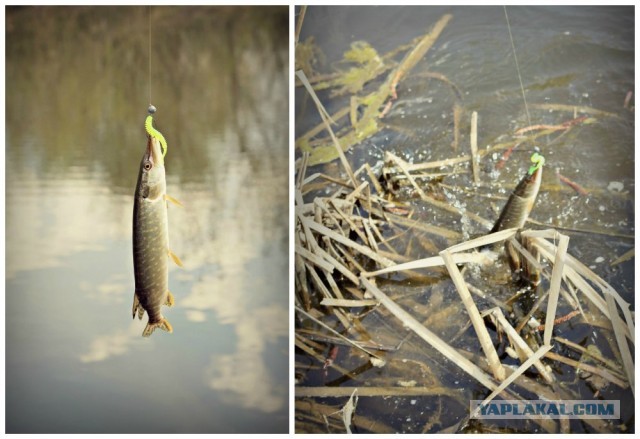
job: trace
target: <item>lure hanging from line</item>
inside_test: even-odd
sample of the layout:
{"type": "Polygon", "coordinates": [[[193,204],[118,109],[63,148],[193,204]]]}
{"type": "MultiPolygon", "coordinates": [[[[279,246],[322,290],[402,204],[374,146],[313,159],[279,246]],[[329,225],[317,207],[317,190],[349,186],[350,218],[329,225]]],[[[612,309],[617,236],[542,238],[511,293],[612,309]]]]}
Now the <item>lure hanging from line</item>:
{"type": "Polygon", "coordinates": [[[163,159],[166,155],[167,151],[167,144],[165,139],[163,135],[157,130],[153,126],[153,115],[156,111],[155,106],[151,105],[148,108],[148,115],[145,121],[145,129],[148,135],[158,140],[162,147],[162,151],[163,159]]]}

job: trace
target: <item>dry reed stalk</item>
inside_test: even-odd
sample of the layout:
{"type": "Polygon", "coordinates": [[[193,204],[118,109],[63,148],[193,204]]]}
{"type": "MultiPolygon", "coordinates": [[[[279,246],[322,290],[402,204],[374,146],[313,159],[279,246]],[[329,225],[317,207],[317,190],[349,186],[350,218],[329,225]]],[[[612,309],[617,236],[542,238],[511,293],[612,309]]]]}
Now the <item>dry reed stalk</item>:
{"type": "MultiPolygon", "coordinates": [[[[311,302],[309,290],[307,285],[308,281],[306,275],[306,265],[301,255],[295,253],[295,279],[297,287],[295,292],[299,292],[301,296],[300,299],[305,310],[309,310],[311,307],[311,302]]],[[[295,296],[298,298],[298,295],[295,296]]]]}
{"type": "MultiPolygon", "coordinates": [[[[429,258],[421,259],[402,264],[395,265],[382,269],[371,272],[364,272],[360,274],[365,277],[371,277],[394,272],[424,268],[440,267],[446,264],[441,256],[435,256],[429,258]]],[[[486,256],[476,253],[458,253],[451,255],[454,263],[457,264],[470,263],[485,263],[489,260],[486,256]]]]}
{"type": "MultiPolygon", "coordinates": [[[[324,284],[317,273],[314,267],[306,266],[314,283],[325,298],[335,298],[324,284]]],[[[347,329],[351,327],[349,319],[338,309],[330,308],[330,312],[336,317],[343,327],[347,329]]],[[[331,276],[325,272],[325,277],[330,285],[334,293],[338,299],[343,299],[341,292],[335,283],[332,276],[331,276]]]]}
{"type": "Polygon", "coordinates": [[[450,388],[442,386],[432,386],[428,387],[295,387],[295,398],[313,397],[320,398],[336,398],[345,397],[351,395],[354,390],[358,390],[358,396],[363,397],[382,397],[397,396],[401,397],[418,396],[440,396],[449,395],[455,391],[450,388]]]}
{"type": "Polygon", "coordinates": [[[584,347],[562,337],[556,336],[555,335],[554,339],[559,342],[579,352],[604,364],[617,374],[620,374],[623,369],[617,364],[612,361],[597,354],[591,351],[584,347]]]}
{"type": "MultiPolygon", "coordinates": [[[[504,330],[511,341],[516,347],[519,352],[523,354],[527,358],[522,362],[526,364],[526,361],[534,356],[534,352],[516,331],[506,319],[500,308],[494,308],[491,312],[500,324],[501,328],[504,330]]],[[[532,362],[531,364],[536,367],[540,374],[546,382],[550,384],[555,382],[553,375],[549,372],[544,364],[539,359],[532,362]]],[[[549,344],[544,346],[547,346],[550,350],[551,346],[549,344]]]]}
{"type": "Polygon", "coordinates": [[[474,184],[478,185],[480,181],[479,178],[479,171],[477,151],[477,129],[478,113],[475,111],[473,111],[471,117],[470,147],[471,151],[471,162],[474,184]]]}
{"type": "Polygon", "coordinates": [[[320,303],[320,305],[325,306],[348,307],[359,307],[374,306],[379,305],[377,301],[369,299],[361,300],[335,299],[330,298],[324,298],[320,303]]]}
{"type": "MultiPolygon", "coordinates": [[[[354,267],[359,272],[365,271],[364,267],[352,256],[348,250],[344,248],[341,244],[337,243],[336,243],[334,247],[341,253],[344,259],[354,267]]],[[[385,255],[381,253],[382,256],[386,256],[385,255]]]]}
{"type": "MultiPolygon", "coordinates": [[[[300,336],[296,335],[294,339],[294,343],[296,347],[300,349],[322,364],[326,363],[325,362],[325,358],[319,354],[304,342],[300,336]]],[[[343,375],[349,376],[353,379],[357,379],[351,372],[335,364],[331,364],[327,367],[331,367],[343,375]]]]}
{"type": "Polygon", "coordinates": [[[452,145],[453,151],[456,152],[458,148],[459,140],[460,125],[460,121],[463,111],[463,109],[456,101],[453,106],[454,138],[452,145]]]}
{"type": "Polygon", "coordinates": [[[361,276],[362,284],[368,292],[407,327],[413,331],[421,338],[447,358],[490,390],[494,390],[497,386],[493,379],[475,364],[468,360],[455,349],[450,346],[436,335],[422,325],[414,318],[405,311],[367,279],[361,276]]]}
{"type": "Polygon", "coordinates": [[[304,183],[307,168],[310,154],[308,152],[304,152],[301,158],[301,162],[296,181],[296,189],[300,190],[302,187],[304,183]]]}
{"type": "Polygon", "coordinates": [[[321,268],[329,273],[333,272],[334,267],[335,266],[323,259],[319,256],[296,244],[295,250],[296,254],[317,266],[321,268]]]}
{"type": "MultiPolygon", "coordinates": [[[[342,345],[348,346],[348,344],[341,339],[315,331],[303,328],[297,328],[296,331],[297,334],[305,335],[307,340],[316,341],[320,343],[342,345]]],[[[359,341],[358,343],[363,347],[374,350],[381,351],[396,351],[400,348],[397,346],[382,345],[372,341],[359,341]]],[[[362,301],[371,300],[369,299],[362,299],[362,301]]]]}
{"type": "MultiPolygon", "coordinates": [[[[601,289],[606,296],[605,290],[609,292],[619,305],[623,311],[627,325],[624,329],[625,336],[634,342],[634,327],[633,318],[629,309],[630,305],[622,299],[616,291],[611,286],[583,264],[571,256],[567,254],[565,269],[564,267],[565,275],[576,287],[580,289],[591,302],[598,307],[607,318],[611,319],[609,309],[606,304],[605,299],[596,292],[594,288],[586,282],[585,278],[588,279],[601,289]]],[[[543,239],[535,238],[534,243],[543,256],[550,260],[554,258],[553,254],[555,246],[543,239]]]]}
{"type": "Polygon", "coordinates": [[[369,226],[367,221],[363,220],[362,222],[364,230],[365,230],[367,238],[369,245],[375,252],[379,252],[378,246],[376,241],[369,226]]]}
{"type": "MultiPolygon", "coordinates": [[[[308,401],[299,399],[295,401],[296,411],[296,418],[300,412],[306,412],[310,413],[309,417],[318,422],[322,420],[318,415],[329,416],[337,411],[335,407],[319,403],[315,401],[308,401]]],[[[353,422],[362,428],[378,434],[390,434],[397,433],[396,429],[386,425],[376,419],[371,419],[357,414],[353,416],[353,422]]],[[[298,429],[296,427],[296,433],[299,433],[298,429]]]]}
{"type": "MultiPolygon", "coordinates": [[[[316,198],[314,202],[301,204],[296,204],[295,209],[295,213],[298,215],[310,215],[314,212],[315,206],[315,202],[316,198]]],[[[345,200],[339,199],[329,199],[335,209],[341,211],[346,210],[353,209],[353,203],[349,202],[345,202],[345,200]]]]}
{"type": "Polygon", "coordinates": [[[527,260],[536,270],[541,271],[542,267],[540,263],[527,249],[522,246],[518,240],[513,237],[509,238],[509,243],[523,256],[527,259],[527,260]]]}
{"type": "Polygon", "coordinates": [[[392,214],[388,214],[387,216],[390,223],[397,224],[408,227],[410,229],[416,229],[451,240],[455,240],[461,238],[461,234],[452,230],[437,226],[426,224],[419,220],[415,220],[406,218],[392,214]]]}
{"type": "Polygon", "coordinates": [[[447,249],[450,253],[455,253],[464,251],[479,247],[489,245],[507,239],[516,234],[517,229],[513,228],[496,232],[466,241],[462,243],[458,244],[452,246],[447,249]]]}
{"type": "Polygon", "coordinates": [[[307,7],[308,6],[301,6],[301,7],[298,18],[296,22],[295,35],[295,41],[294,39],[296,46],[298,43],[299,37],[304,19],[307,7]]]}
{"type": "Polygon", "coordinates": [[[354,249],[364,255],[384,266],[391,266],[395,264],[388,259],[380,256],[369,248],[353,241],[308,218],[299,215],[300,222],[310,229],[315,231],[345,245],[354,249]]]}
{"type": "Polygon", "coordinates": [[[610,266],[614,266],[621,263],[626,261],[629,260],[635,256],[635,248],[632,248],[619,257],[617,258],[612,262],[611,262],[610,266]]]}
{"type": "Polygon", "coordinates": [[[597,375],[622,388],[626,388],[630,386],[627,381],[625,381],[624,377],[614,372],[601,367],[597,367],[574,360],[549,351],[545,356],[551,360],[558,361],[576,368],[583,371],[597,375]]]}
{"type": "Polygon", "coordinates": [[[508,376],[490,395],[486,398],[482,402],[471,415],[472,418],[477,415],[483,406],[485,406],[503,391],[519,377],[523,375],[529,368],[537,362],[540,362],[541,358],[551,349],[551,346],[543,346],[534,353],[532,352],[528,359],[515,371],[508,376]]]}
{"type": "Polygon", "coordinates": [[[370,357],[376,358],[382,361],[382,358],[366,349],[357,342],[353,341],[349,339],[313,316],[302,309],[296,306],[295,310],[308,318],[314,322],[327,330],[334,335],[346,342],[351,346],[357,349],[362,351],[370,357]]]}
{"type": "Polygon", "coordinates": [[[611,317],[611,321],[613,328],[614,334],[620,353],[627,378],[633,394],[635,395],[635,375],[633,358],[627,341],[625,337],[623,324],[618,314],[613,296],[610,294],[605,294],[607,304],[609,308],[611,317]]]}
{"type": "MultiPolygon", "coordinates": [[[[337,270],[356,285],[358,285],[357,276],[353,273],[346,267],[340,262],[322,248],[318,247],[315,252],[315,253],[323,258],[333,266],[337,270]]],[[[333,278],[329,272],[327,272],[327,276],[333,278]]]]}
{"type": "Polygon", "coordinates": [[[330,135],[339,157],[343,166],[349,177],[354,188],[357,187],[357,181],[354,176],[353,171],[344,153],[343,149],[334,133],[330,123],[336,123],[331,118],[315,93],[312,86],[309,83],[303,71],[299,70],[295,72],[311,96],[316,106],[326,128],[330,135]]]}
{"type": "Polygon", "coordinates": [[[562,278],[562,274],[565,262],[569,239],[569,237],[561,234],[559,239],[559,243],[556,252],[549,290],[549,294],[545,325],[545,330],[543,339],[545,345],[550,345],[557,306],[562,278]]]}
{"type": "Polygon", "coordinates": [[[408,53],[400,63],[389,83],[389,92],[395,100],[397,98],[396,87],[400,80],[420,61],[435,42],[452,17],[450,14],[446,14],[438,20],[431,30],[419,42],[412,51],[408,53]]]}
{"type": "Polygon", "coordinates": [[[455,263],[450,252],[444,249],[440,254],[461,298],[469,316],[493,374],[496,380],[501,381],[505,379],[505,371],[500,361],[488,331],[462,276],[455,263]]]}
{"type": "Polygon", "coordinates": [[[551,103],[541,104],[537,104],[533,103],[535,104],[530,104],[530,108],[545,110],[563,111],[568,112],[589,114],[597,116],[620,117],[614,113],[604,111],[595,109],[591,107],[585,106],[578,106],[562,104],[555,104],[551,103]]]}

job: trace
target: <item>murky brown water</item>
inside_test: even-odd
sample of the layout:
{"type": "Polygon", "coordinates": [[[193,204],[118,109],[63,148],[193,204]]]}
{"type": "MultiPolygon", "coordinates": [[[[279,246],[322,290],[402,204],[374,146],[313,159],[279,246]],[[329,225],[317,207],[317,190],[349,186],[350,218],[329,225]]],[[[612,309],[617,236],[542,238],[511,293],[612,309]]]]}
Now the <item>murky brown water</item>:
{"type": "MultiPolygon", "coordinates": [[[[622,108],[626,93],[634,90],[634,20],[631,8],[547,7],[509,7],[509,17],[533,124],[556,124],[575,118],[572,112],[541,110],[539,104],[586,106],[615,114],[572,130],[560,138],[553,134],[539,138],[536,144],[547,159],[541,191],[531,216],[534,228],[556,227],[570,236],[569,251],[609,283],[630,303],[634,303],[634,260],[611,266],[611,262],[634,247],[634,113],[622,108]],[[580,195],[559,180],[556,171],[585,187],[589,195],[580,195]]],[[[366,41],[382,55],[422,35],[446,12],[454,16],[427,55],[398,86],[399,98],[383,121],[384,129],[352,148],[347,155],[355,170],[363,164],[378,165],[388,150],[410,163],[428,162],[469,154],[469,120],[472,110],[479,113],[479,149],[507,141],[515,130],[528,125],[503,7],[308,7],[299,41],[312,37],[321,51],[315,66],[320,74],[347,67],[338,62],[354,41],[366,41]],[[449,85],[420,75],[428,71],[444,75],[461,90],[463,111],[458,151],[453,152],[453,98],[449,85]]],[[[468,400],[487,397],[483,388],[414,336],[399,352],[384,354],[397,365],[386,370],[367,367],[363,358],[348,354],[349,349],[341,347],[335,363],[357,374],[353,380],[330,369],[326,376],[318,362],[298,350],[297,355],[299,386],[370,386],[399,385],[390,381],[404,360],[405,375],[417,380],[419,385],[432,385],[425,377],[435,377],[456,394],[433,397],[360,398],[356,414],[364,417],[357,431],[375,431],[362,423],[374,419],[395,432],[438,432],[468,417],[468,400]]],[[[468,320],[450,280],[427,284],[397,275],[378,282],[382,289],[423,322],[438,310],[438,319],[431,319],[429,328],[446,340],[456,338],[456,347],[479,351],[473,330],[460,332],[468,320]]],[[[492,197],[505,197],[527,169],[533,144],[514,152],[500,172],[493,171],[503,153],[486,155],[481,162],[481,180],[486,186],[474,193],[469,172],[445,176],[440,194],[449,203],[494,221],[503,202],[492,197]]],[[[416,198],[405,197],[421,221],[453,230],[465,238],[487,232],[479,224],[441,210],[416,198]]],[[[384,340],[387,346],[395,346],[406,334],[392,316],[374,312],[363,318],[363,324],[374,341],[384,340]]],[[[427,235],[432,251],[417,242],[425,236],[412,230],[393,244],[411,259],[430,257],[454,242],[427,235]]],[[[300,136],[320,122],[316,109],[301,86],[296,91],[296,137],[300,136]]],[[[596,394],[598,398],[622,400],[622,423],[633,428],[633,397],[631,391],[611,384],[596,394]]],[[[591,382],[580,380],[570,368],[555,365],[565,385],[581,398],[590,399],[597,393],[591,382]]],[[[587,325],[570,325],[558,330],[560,335],[608,350],[608,342],[589,331],[587,325]]],[[[468,423],[465,431],[497,429],[531,431],[536,427],[526,423],[468,423]]],[[[334,98],[327,92],[317,93],[330,114],[348,105],[348,97],[334,98]]],[[[296,419],[303,430],[327,431],[325,425],[315,425],[303,416],[296,419]]],[[[336,162],[307,170],[337,175],[341,168],[336,162]]],[[[506,284],[492,290],[502,301],[513,294],[506,284]]],[[[347,399],[323,398],[320,403],[341,407],[347,399]]],[[[593,427],[572,421],[572,431],[593,431],[593,427]]],[[[365,89],[372,92],[382,83],[381,78],[365,89]]],[[[492,283],[476,279],[481,288],[492,288],[492,283]]],[[[325,193],[320,189],[308,195],[307,200],[325,193]]],[[[309,400],[300,398],[300,408],[309,400]]]]}
{"type": "Polygon", "coordinates": [[[164,313],[175,329],[172,335],[157,330],[149,340],[140,337],[146,321],[131,320],[133,277],[131,239],[133,196],[139,163],[146,144],[143,124],[149,102],[148,9],[130,7],[7,8],[6,261],[6,430],[11,433],[141,433],[288,432],[288,164],[288,8],[152,8],[151,89],[157,125],[169,143],[166,159],[168,193],[184,203],[184,209],[169,207],[170,243],[186,267],[170,267],[170,287],[177,305],[164,313]]]}

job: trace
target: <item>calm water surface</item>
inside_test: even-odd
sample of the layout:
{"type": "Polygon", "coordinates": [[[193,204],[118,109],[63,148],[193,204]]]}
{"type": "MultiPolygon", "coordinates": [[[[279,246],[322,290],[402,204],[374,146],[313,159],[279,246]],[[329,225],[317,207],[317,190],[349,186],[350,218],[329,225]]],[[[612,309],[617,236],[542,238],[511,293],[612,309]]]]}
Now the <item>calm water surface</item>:
{"type": "Polygon", "coordinates": [[[10,433],[288,432],[288,180],[287,176],[288,136],[288,8],[152,8],[151,79],[149,75],[148,9],[142,8],[7,8],[6,252],[6,430],[10,433]],[[146,143],[143,124],[149,102],[149,79],[152,85],[152,103],[159,109],[154,119],[169,143],[166,159],[168,193],[182,202],[185,208],[169,207],[171,249],[182,258],[184,269],[170,265],[169,284],[177,305],[163,313],[175,329],[173,335],[157,330],[148,340],[140,337],[147,320],[130,319],[134,288],[131,240],[133,196],[139,165],[146,143]]]}
{"type": "MultiPolygon", "coordinates": [[[[634,114],[622,107],[627,92],[634,90],[634,9],[627,7],[508,7],[509,16],[528,103],[586,106],[616,114],[575,130],[556,140],[557,134],[540,138],[537,145],[547,159],[541,191],[531,217],[545,225],[532,228],[558,227],[570,236],[569,251],[613,286],[634,307],[634,260],[611,266],[611,262],[634,247],[634,114]],[[581,196],[560,182],[557,171],[590,190],[588,196],[581,196]],[[621,192],[609,188],[612,182],[621,192]]],[[[355,41],[367,41],[381,56],[425,34],[446,12],[454,15],[424,59],[399,83],[397,100],[383,121],[384,129],[352,148],[347,155],[355,171],[365,162],[375,167],[389,150],[409,162],[428,162],[469,154],[469,121],[472,110],[479,113],[478,141],[480,150],[511,139],[512,132],[528,125],[503,7],[308,7],[299,41],[312,37],[317,47],[315,70],[320,74],[349,68],[339,61],[355,41]],[[444,75],[461,89],[463,111],[458,151],[453,151],[453,97],[448,86],[420,75],[430,71],[444,75]]],[[[396,432],[436,432],[465,419],[469,408],[437,398],[360,398],[357,414],[380,421],[396,432]]],[[[404,307],[426,320],[429,316],[420,314],[436,296],[445,303],[441,306],[455,305],[458,296],[448,279],[434,286],[416,285],[398,275],[387,281],[380,279],[383,290],[394,297],[405,297],[404,307]]],[[[486,398],[488,392],[463,373],[440,361],[440,356],[415,337],[414,346],[389,358],[393,360],[418,359],[431,366],[435,375],[454,390],[463,389],[466,397],[486,398]]],[[[301,386],[335,385],[356,386],[374,379],[384,382],[386,370],[368,370],[358,359],[338,357],[337,363],[349,370],[365,370],[353,381],[332,371],[324,378],[316,361],[298,351],[297,364],[308,364],[310,368],[299,367],[301,386]]],[[[481,179],[487,185],[481,192],[486,196],[506,196],[527,169],[531,145],[522,153],[515,152],[500,172],[492,172],[501,155],[483,157],[481,179]]],[[[495,221],[504,202],[474,195],[469,172],[445,177],[447,202],[495,221]]],[[[460,232],[465,238],[487,232],[484,228],[434,208],[416,197],[407,201],[421,221],[460,232]]],[[[296,88],[296,138],[321,121],[305,89],[296,88]]],[[[633,427],[633,394],[610,384],[597,397],[622,400],[622,422],[633,427]]],[[[585,344],[594,344],[610,354],[605,338],[592,335],[586,325],[567,326],[559,333],[585,344]]],[[[574,113],[531,109],[531,124],[557,124],[574,118],[574,113]]],[[[593,397],[596,390],[577,378],[570,368],[559,367],[558,372],[576,394],[583,398],[593,397]]],[[[433,330],[450,340],[468,320],[463,309],[433,330]]],[[[384,339],[386,322],[371,312],[363,321],[374,339],[384,339]]],[[[317,94],[331,114],[349,104],[348,97],[333,97],[325,90],[317,94]]],[[[342,168],[334,163],[307,170],[307,176],[320,171],[336,176],[342,168]]],[[[480,349],[473,335],[458,345],[475,353],[480,349]]],[[[415,251],[420,247],[414,240],[412,259],[428,257],[436,253],[415,251]]],[[[498,428],[526,431],[527,425],[503,423],[498,428]]],[[[342,407],[347,398],[317,400],[322,403],[342,407]]],[[[454,243],[431,237],[438,251],[454,243]]],[[[591,427],[572,422],[572,431],[591,431],[591,427]]],[[[384,79],[377,79],[362,94],[376,90],[384,79]]],[[[400,342],[397,333],[385,340],[392,346],[400,342]]],[[[411,241],[411,230],[403,243],[411,241]]],[[[361,424],[358,431],[367,431],[367,427],[361,424]]],[[[327,431],[320,424],[317,431],[327,431]]]]}

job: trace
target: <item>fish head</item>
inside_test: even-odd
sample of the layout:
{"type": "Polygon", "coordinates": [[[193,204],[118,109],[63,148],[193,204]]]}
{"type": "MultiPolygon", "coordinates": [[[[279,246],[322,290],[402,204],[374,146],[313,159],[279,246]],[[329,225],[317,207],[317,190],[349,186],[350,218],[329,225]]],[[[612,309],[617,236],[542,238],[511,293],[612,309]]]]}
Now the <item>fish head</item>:
{"type": "Polygon", "coordinates": [[[143,198],[150,198],[154,199],[163,194],[165,190],[165,176],[164,161],[160,142],[152,136],[148,136],[147,148],[141,162],[139,174],[139,190],[143,198]]]}

